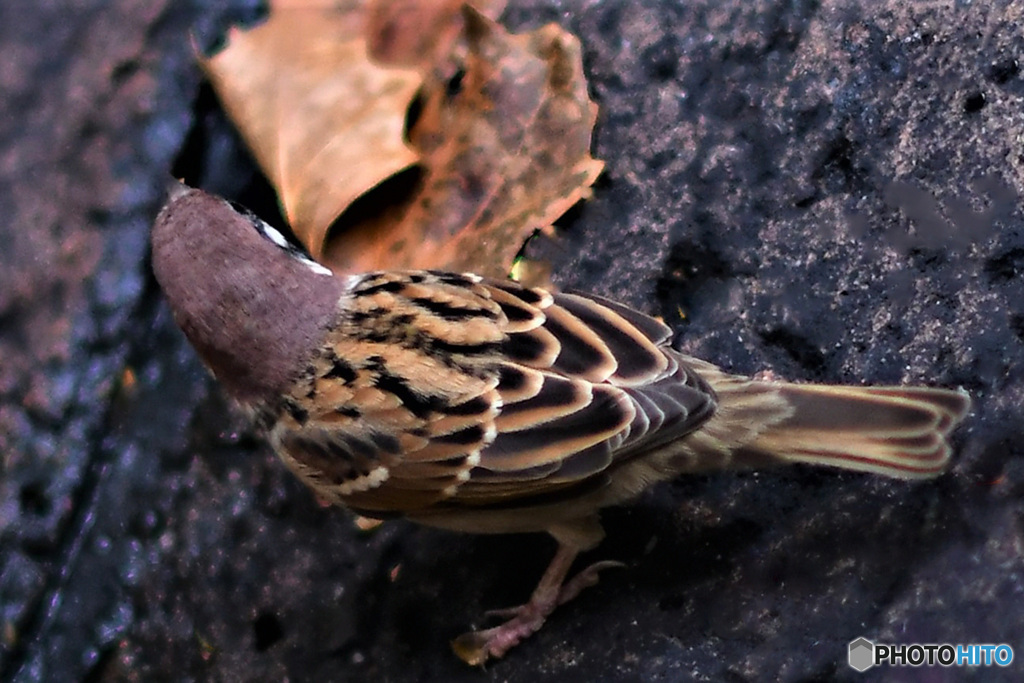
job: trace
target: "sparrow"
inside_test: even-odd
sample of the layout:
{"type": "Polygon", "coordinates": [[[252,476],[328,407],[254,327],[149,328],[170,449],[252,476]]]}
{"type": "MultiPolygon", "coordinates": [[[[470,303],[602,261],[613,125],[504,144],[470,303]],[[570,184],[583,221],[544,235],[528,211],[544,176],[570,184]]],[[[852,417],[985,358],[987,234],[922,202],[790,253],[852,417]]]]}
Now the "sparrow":
{"type": "Polygon", "coordinates": [[[833,386],[789,383],[734,375],[671,347],[671,329],[654,318],[600,296],[549,291],[467,273],[412,271],[336,275],[245,208],[199,190],[181,187],[159,213],[152,230],[152,266],[178,325],[229,396],[249,412],[283,462],[321,498],[373,519],[400,517],[437,528],[472,533],[548,532],[559,548],[526,604],[496,613],[506,620],[500,625],[460,636],[451,643],[457,654],[472,665],[500,656],[540,628],[551,611],[597,581],[598,572],[617,563],[599,562],[568,578],[575,557],[603,540],[598,510],[631,500],[650,485],[685,474],[804,463],[910,479],[934,478],[948,467],[951,449],[946,437],[968,412],[970,401],[964,392],[938,388],[891,386],[833,386]]]}

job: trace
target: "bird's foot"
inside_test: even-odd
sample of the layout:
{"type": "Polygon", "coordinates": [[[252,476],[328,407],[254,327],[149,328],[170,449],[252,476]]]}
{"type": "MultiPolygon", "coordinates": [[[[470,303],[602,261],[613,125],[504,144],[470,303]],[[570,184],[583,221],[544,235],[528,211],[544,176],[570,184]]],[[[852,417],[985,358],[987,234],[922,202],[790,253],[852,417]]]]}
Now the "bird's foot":
{"type": "Polygon", "coordinates": [[[456,655],[470,665],[483,665],[489,658],[500,658],[516,645],[539,630],[555,608],[573,599],[586,588],[597,584],[601,570],[626,565],[616,561],[603,561],[592,564],[568,581],[562,581],[576,553],[574,551],[567,559],[559,550],[528,603],[514,607],[489,611],[484,615],[489,618],[503,618],[505,622],[491,628],[466,633],[453,640],[451,644],[456,655]]]}

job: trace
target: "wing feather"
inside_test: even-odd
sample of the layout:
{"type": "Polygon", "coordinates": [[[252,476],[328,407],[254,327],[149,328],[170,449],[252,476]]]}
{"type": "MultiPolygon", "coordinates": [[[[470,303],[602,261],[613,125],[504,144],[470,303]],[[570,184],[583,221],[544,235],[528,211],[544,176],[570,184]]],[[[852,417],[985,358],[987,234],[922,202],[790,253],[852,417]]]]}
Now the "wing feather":
{"type": "Polygon", "coordinates": [[[600,339],[607,353],[615,359],[615,368],[609,377],[601,378],[621,386],[637,386],[655,380],[668,370],[669,362],[663,350],[657,346],[667,338],[658,326],[647,324],[647,332],[636,325],[638,315],[631,311],[634,323],[615,310],[583,296],[571,294],[557,296],[558,305],[577,319],[579,325],[583,326],[600,339]],[[650,335],[656,331],[656,338],[650,335]]]}
{"type": "Polygon", "coordinates": [[[502,395],[502,409],[494,423],[499,434],[514,432],[569,415],[581,410],[593,401],[593,385],[587,382],[568,378],[545,372],[542,376],[542,383],[536,394],[520,401],[502,395]]]}
{"type": "Polygon", "coordinates": [[[371,273],[355,284],[324,349],[291,394],[292,408],[282,410],[273,435],[285,461],[321,494],[366,513],[409,513],[439,505],[505,506],[542,497],[601,478],[616,463],[695,430],[715,409],[715,395],[678,353],[667,347],[670,329],[655,319],[598,297],[553,293],[512,283],[446,273],[371,273]],[[296,406],[313,404],[319,412],[305,416],[296,406]]]}
{"type": "Polygon", "coordinates": [[[499,432],[493,441],[481,452],[480,468],[506,472],[552,462],[562,462],[565,458],[613,437],[627,427],[632,420],[636,409],[633,401],[621,390],[607,385],[593,385],[593,398],[587,405],[555,419],[546,419],[516,431],[499,432]]]}
{"type": "Polygon", "coordinates": [[[565,308],[559,305],[554,305],[545,310],[546,320],[543,328],[555,337],[558,347],[558,353],[552,365],[552,369],[564,375],[581,379],[594,383],[604,382],[618,369],[618,361],[603,339],[591,328],[565,308]]]}
{"type": "Polygon", "coordinates": [[[610,299],[593,294],[569,293],[561,296],[569,297],[570,301],[574,298],[587,300],[600,309],[612,312],[622,318],[632,329],[641,334],[657,346],[663,346],[671,339],[672,331],[668,326],[656,319],[610,299]]]}

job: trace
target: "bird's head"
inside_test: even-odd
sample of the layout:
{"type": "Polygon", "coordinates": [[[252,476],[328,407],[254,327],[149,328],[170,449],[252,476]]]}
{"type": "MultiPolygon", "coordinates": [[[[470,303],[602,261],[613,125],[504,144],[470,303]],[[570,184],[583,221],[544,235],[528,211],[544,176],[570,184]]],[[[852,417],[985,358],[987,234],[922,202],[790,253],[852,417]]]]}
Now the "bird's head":
{"type": "Polygon", "coordinates": [[[183,187],[174,192],[159,214],[152,229],[153,269],[177,322],[209,368],[234,398],[254,406],[273,400],[296,379],[323,340],[326,329],[334,319],[345,283],[287,241],[279,232],[243,208],[202,191],[183,187]]]}

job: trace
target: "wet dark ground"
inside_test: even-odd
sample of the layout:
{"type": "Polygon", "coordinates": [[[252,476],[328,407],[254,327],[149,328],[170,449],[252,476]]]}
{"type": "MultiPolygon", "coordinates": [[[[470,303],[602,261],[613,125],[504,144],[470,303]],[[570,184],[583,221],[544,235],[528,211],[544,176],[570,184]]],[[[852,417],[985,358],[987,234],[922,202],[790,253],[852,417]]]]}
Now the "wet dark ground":
{"type": "MultiPolygon", "coordinates": [[[[692,478],[658,488],[628,508],[607,511],[608,541],[591,555],[628,563],[554,617],[540,634],[483,672],[467,669],[448,652],[447,641],[473,624],[482,611],[525,599],[554,547],[546,537],[465,538],[399,523],[362,535],[345,512],[321,508],[231,412],[172,323],[149,271],[147,233],[173,164],[206,187],[266,207],[259,180],[206,90],[192,58],[188,30],[209,45],[228,22],[259,13],[246,3],[67,0],[0,7],[0,446],[0,679],[20,681],[291,680],[476,681],[673,680],[958,680],[967,672],[949,669],[854,672],[845,666],[848,641],[1009,643],[1024,657],[1024,433],[1020,416],[1024,383],[1024,84],[1020,2],[965,3],[841,2],[513,2],[505,21],[518,30],[554,20],[581,36],[592,93],[602,107],[594,147],[608,166],[592,201],[570,213],[564,243],[535,247],[554,260],[560,284],[609,295],[666,318],[687,350],[739,372],[771,371],[796,380],[964,386],[975,399],[975,411],[956,436],[959,455],[947,477],[917,485],[811,469],[692,478]]],[[[978,680],[1020,680],[1020,663],[1006,669],[977,671],[978,680]]]]}

